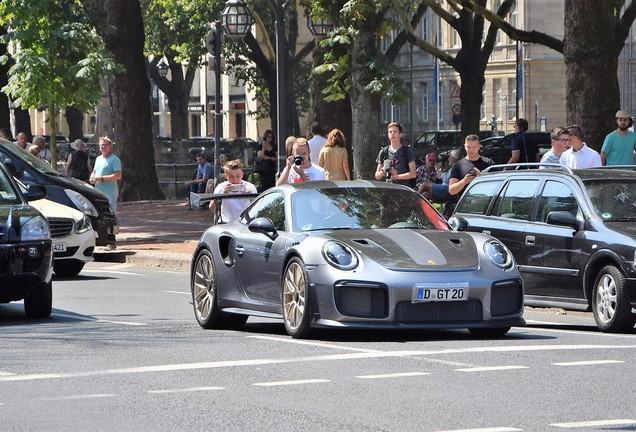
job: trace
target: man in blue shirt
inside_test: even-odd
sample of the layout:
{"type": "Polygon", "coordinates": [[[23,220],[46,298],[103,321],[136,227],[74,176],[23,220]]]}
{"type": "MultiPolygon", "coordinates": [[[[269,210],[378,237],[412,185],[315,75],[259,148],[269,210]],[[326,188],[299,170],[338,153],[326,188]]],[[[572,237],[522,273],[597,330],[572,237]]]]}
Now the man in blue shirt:
{"type": "Polygon", "coordinates": [[[615,120],[616,118],[617,129],[606,136],[601,151],[601,160],[603,165],[632,165],[634,162],[634,150],[636,150],[636,133],[628,129],[632,124],[631,114],[626,111],[620,110],[616,113],[615,120]]]}
{"type": "Polygon", "coordinates": [[[204,193],[208,179],[214,178],[214,170],[213,165],[206,161],[203,153],[199,153],[196,157],[198,165],[197,167],[196,178],[185,182],[185,185],[189,188],[190,192],[197,193],[204,193]]]}
{"type": "Polygon", "coordinates": [[[105,193],[108,198],[112,211],[116,213],[116,205],[118,193],[118,186],[117,182],[121,179],[122,175],[121,161],[113,152],[111,140],[106,136],[99,138],[99,148],[102,154],[96,158],[93,170],[88,181],[97,189],[105,193]]]}

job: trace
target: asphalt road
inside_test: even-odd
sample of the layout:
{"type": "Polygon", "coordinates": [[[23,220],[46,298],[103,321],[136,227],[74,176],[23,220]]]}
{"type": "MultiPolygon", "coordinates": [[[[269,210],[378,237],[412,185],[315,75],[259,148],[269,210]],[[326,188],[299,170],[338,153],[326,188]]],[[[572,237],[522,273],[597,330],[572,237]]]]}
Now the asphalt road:
{"type": "Polygon", "coordinates": [[[527,312],[528,327],[512,329],[508,336],[497,340],[475,339],[466,331],[398,332],[322,332],[315,340],[299,341],[286,336],[282,322],[250,318],[243,331],[209,331],[201,329],[193,318],[187,273],[113,263],[90,263],[77,279],[54,280],[54,311],[50,320],[26,320],[20,303],[0,306],[0,430],[23,431],[179,431],[202,430],[239,431],[349,431],[489,431],[636,430],[636,397],[633,390],[636,379],[636,334],[610,335],[597,332],[591,314],[559,314],[534,309],[527,312]]]}

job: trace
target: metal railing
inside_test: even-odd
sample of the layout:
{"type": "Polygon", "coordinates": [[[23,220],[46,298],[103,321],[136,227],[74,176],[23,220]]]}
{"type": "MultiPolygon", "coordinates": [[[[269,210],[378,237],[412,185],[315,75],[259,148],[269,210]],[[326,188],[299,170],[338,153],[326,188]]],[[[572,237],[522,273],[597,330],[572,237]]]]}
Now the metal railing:
{"type": "Polygon", "coordinates": [[[193,179],[192,178],[197,165],[196,163],[159,163],[155,165],[159,184],[166,197],[179,198],[186,198],[188,195],[188,189],[183,182],[193,179]]]}

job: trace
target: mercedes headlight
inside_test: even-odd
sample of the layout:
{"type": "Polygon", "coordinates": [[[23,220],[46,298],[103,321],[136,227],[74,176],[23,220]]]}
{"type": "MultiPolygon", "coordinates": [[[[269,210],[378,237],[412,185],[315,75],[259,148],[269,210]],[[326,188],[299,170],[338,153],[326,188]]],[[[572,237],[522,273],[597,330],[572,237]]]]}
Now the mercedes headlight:
{"type": "Polygon", "coordinates": [[[49,225],[45,218],[41,216],[37,216],[32,218],[22,226],[21,231],[21,237],[20,235],[22,241],[34,241],[47,240],[51,239],[50,230],[49,225]]]}
{"type": "Polygon", "coordinates": [[[86,197],[79,193],[75,191],[69,189],[65,189],[65,192],[75,207],[85,214],[91,216],[96,217],[100,215],[95,207],[86,197]]]}
{"type": "Polygon", "coordinates": [[[327,262],[334,267],[343,270],[352,270],[358,266],[358,258],[354,251],[348,246],[342,243],[333,241],[326,242],[322,249],[323,256],[327,262]]]}
{"type": "Polygon", "coordinates": [[[509,250],[500,242],[496,240],[490,240],[484,243],[484,251],[493,264],[501,268],[506,269],[511,267],[513,262],[513,257],[509,250]]]}
{"type": "Polygon", "coordinates": [[[79,234],[86,232],[93,228],[90,220],[88,216],[84,215],[81,220],[76,222],[75,225],[75,231],[78,235],[79,234]]]}

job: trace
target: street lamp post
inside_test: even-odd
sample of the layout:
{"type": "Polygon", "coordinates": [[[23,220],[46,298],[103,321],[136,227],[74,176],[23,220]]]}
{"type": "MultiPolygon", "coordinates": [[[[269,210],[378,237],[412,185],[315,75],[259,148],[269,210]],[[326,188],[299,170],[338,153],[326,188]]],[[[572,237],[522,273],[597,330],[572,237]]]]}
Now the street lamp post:
{"type": "MultiPolygon", "coordinates": [[[[287,0],[267,0],[274,13],[276,32],[276,97],[277,105],[276,109],[277,117],[276,129],[278,148],[278,175],[282,172],[286,164],[287,155],[285,146],[286,134],[288,133],[286,113],[286,94],[285,90],[286,72],[287,44],[285,37],[285,12],[291,1],[287,0]]],[[[236,41],[240,41],[248,31],[243,28],[251,26],[253,17],[242,0],[228,0],[222,15],[223,25],[230,38],[236,41]],[[238,27],[241,27],[240,35],[238,27]]],[[[308,27],[314,36],[325,36],[333,27],[327,20],[314,18],[309,12],[307,19],[308,27]]]]}

